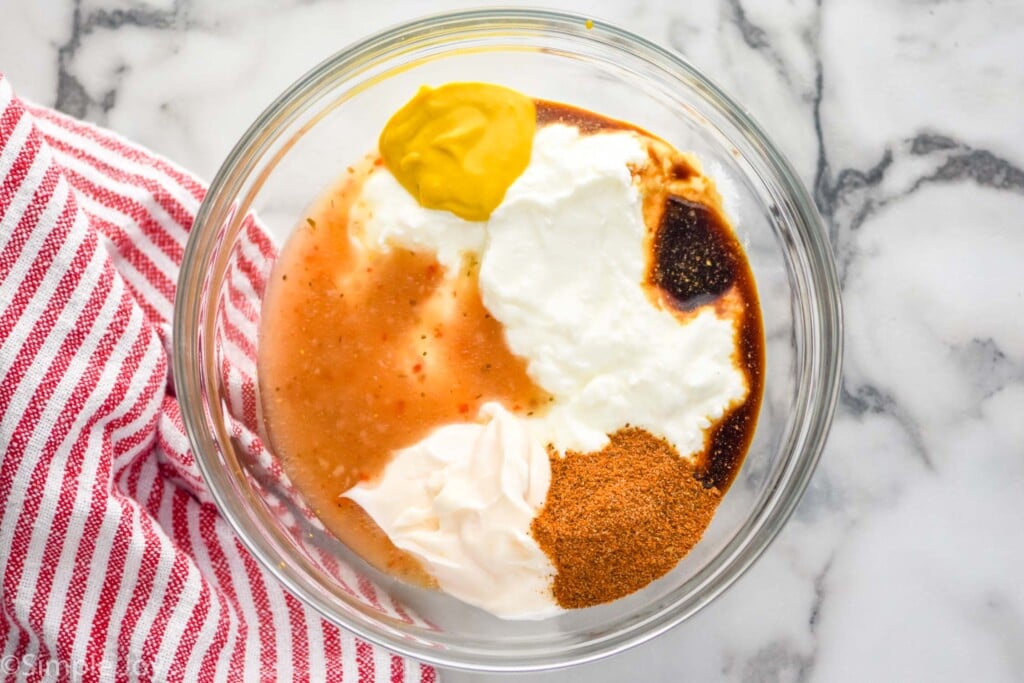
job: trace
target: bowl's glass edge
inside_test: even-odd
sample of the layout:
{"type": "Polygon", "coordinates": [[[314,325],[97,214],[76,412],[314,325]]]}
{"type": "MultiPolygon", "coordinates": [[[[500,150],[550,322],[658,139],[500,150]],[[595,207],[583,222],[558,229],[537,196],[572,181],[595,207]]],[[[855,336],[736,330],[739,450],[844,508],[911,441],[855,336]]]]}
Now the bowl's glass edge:
{"type": "MultiPolygon", "coordinates": [[[[210,415],[203,402],[183,402],[182,418],[199,467],[215,503],[247,547],[279,581],[341,627],[399,653],[440,666],[478,671],[536,671],[582,663],[615,654],[659,635],[692,615],[738,579],[769,546],[797,505],[819,459],[839,395],[843,337],[839,283],[827,236],[811,197],[784,156],[774,148],[759,125],[739,105],[680,56],[631,33],[596,20],[593,28],[583,29],[585,17],[569,13],[528,9],[488,9],[433,15],[388,29],[354,44],[320,63],[276,99],[254,122],[233,149],[214,178],[196,216],[195,226],[205,225],[230,212],[230,203],[255,161],[271,142],[264,134],[272,126],[282,127],[295,117],[320,83],[395,45],[438,32],[453,33],[466,27],[508,22],[561,31],[620,44],[624,41],[645,56],[681,70],[704,87],[706,96],[749,142],[761,151],[794,202],[794,225],[809,255],[811,287],[818,296],[806,303],[802,314],[816,319],[822,336],[812,340],[805,361],[811,377],[804,390],[819,392],[817,401],[804,396],[802,404],[810,408],[795,439],[802,457],[793,457],[782,477],[790,481],[787,499],[776,493],[767,503],[756,532],[720,566],[725,569],[712,576],[701,598],[680,611],[670,606],[621,634],[604,639],[596,646],[564,658],[547,655],[512,662],[472,661],[449,656],[443,651],[413,645],[399,635],[371,631],[354,622],[338,620],[288,572],[266,557],[266,539],[251,531],[236,512],[226,492],[231,485],[213,463],[197,454],[219,452],[209,432],[210,415]]],[[[203,395],[207,373],[203,369],[198,322],[206,319],[207,312],[202,290],[184,281],[188,273],[201,272],[217,258],[217,233],[191,235],[184,253],[174,308],[173,333],[173,374],[178,396],[203,395]]]]}

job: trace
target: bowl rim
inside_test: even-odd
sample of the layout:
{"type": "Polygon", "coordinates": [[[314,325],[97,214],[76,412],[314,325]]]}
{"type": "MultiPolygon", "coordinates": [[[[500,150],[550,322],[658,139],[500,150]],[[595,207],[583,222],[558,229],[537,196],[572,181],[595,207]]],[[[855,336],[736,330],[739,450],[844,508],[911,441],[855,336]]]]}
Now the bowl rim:
{"type": "Polygon", "coordinates": [[[343,48],[307,72],[276,98],[257,118],[231,150],[212,181],[199,208],[184,251],[174,306],[173,335],[173,375],[178,398],[199,395],[202,401],[180,401],[183,422],[198,467],[216,506],[251,554],[289,591],[332,623],[386,649],[436,666],[482,672],[524,672],[554,669],[604,658],[651,640],[698,612],[742,576],[777,536],[799,502],[821,456],[839,395],[843,350],[841,298],[838,275],[823,222],[808,191],[787,160],[746,110],[680,55],[611,23],[576,13],[542,9],[492,8],[435,13],[395,25],[343,48]],[[313,100],[318,85],[359,67],[383,49],[443,32],[450,34],[488,26],[508,25],[547,32],[554,27],[575,37],[599,41],[618,51],[627,46],[633,53],[674,69],[701,86],[701,94],[760,154],[785,191],[797,223],[791,227],[798,233],[817,296],[808,302],[821,339],[812,338],[802,363],[812,395],[794,403],[799,412],[786,465],[777,476],[786,486],[776,486],[762,508],[761,521],[709,578],[700,599],[683,606],[681,598],[622,633],[598,639],[599,647],[576,649],[566,658],[546,654],[509,662],[460,659],[443,650],[420,645],[384,627],[379,633],[331,609],[276,562],[267,557],[265,545],[240,517],[219,482],[216,459],[206,455],[218,448],[211,435],[201,330],[206,314],[207,290],[187,286],[187,281],[216,261],[223,229],[203,230],[217,215],[228,215],[237,190],[269,143],[267,131],[292,123],[313,100]]]}

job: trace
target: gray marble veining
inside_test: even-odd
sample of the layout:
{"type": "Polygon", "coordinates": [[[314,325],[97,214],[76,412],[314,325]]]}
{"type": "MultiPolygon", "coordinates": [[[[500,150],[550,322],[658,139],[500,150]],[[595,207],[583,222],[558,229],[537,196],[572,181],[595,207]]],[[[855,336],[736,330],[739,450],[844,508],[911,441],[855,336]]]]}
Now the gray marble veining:
{"type": "MultiPolygon", "coordinates": [[[[846,367],[840,407],[822,463],[791,523],[755,567],[710,608],[653,642],[606,661],[536,678],[555,681],[704,681],[1020,680],[1024,673],[1024,448],[1024,20],[1024,4],[1011,0],[985,3],[792,0],[787,2],[634,0],[549,3],[613,21],[682,52],[746,105],[786,153],[814,194],[837,255],[846,307],[846,367]]],[[[459,0],[368,2],[198,2],[191,0],[8,0],[0,3],[0,65],[21,95],[112,128],[209,178],[241,132],[272,97],[312,64],[364,34],[419,14],[463,6],[459,0]]]]}

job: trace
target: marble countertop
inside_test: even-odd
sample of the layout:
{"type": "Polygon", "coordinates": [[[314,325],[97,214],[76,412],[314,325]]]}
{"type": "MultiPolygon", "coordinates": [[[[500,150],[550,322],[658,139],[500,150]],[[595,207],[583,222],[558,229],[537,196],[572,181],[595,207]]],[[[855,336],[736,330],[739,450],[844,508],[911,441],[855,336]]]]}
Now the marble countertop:
{"type": "MultiPolygon", "coordinates": [[[[840,405],[822,462],[794,518],[768,552],[732,589],[700,614],[655,641],[599,663],[537,677],[549,681],[705,681],[1019,680],[1024,671],[1024,323],[1024,5],[1017,1],[973,2],[790,0],[786,2],[635,0],[576,0],[551,4],[608,19],[680,51],[747,106],[800,171],[828,225],[843,284],[846,321],[845,375],[840,405]]],[[[317,61],[366,33],[423,13],[466,5],[458,0],[366,2],[131,0],[8,0],[0,4],[0,65],[20,95],[111,128],[210,178],[240,134],[278,92],[317,61]]],[[[444,680],[469,681],[471,675],[451,673],[444,680]]]]}

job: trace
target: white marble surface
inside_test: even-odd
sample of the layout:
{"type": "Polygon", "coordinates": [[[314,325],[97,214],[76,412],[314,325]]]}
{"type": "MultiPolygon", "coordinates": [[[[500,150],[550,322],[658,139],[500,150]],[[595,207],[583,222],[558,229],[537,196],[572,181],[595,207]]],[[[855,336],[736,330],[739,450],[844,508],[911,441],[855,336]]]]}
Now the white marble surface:
{"type": "MultiPolygon", "coordinates": [[[[842,401],[821,466],[793,520],[757,565],[713,606],[658,640],[609,660],[536,678],[553,681],[862,681],[866,680],[1013,681],[1024,677],[1024,392],[1024,5],[1018,1],[962,2],[694,0],[578,0],[557,5],[609,19],[681,51],[747,105],[788,155],[813,191],[831,233],[844,285],[847,353],[842,401]]],[[[0,0],[0,65],[22,95],[113,128],[209,178],[241,132],[276,93],[315,62],[365,33],[422,13],[461,6],[459,0],[310,2],[150,0],[0,0]]],[[[450,674],[446,681],[468,681],[467,674],[450,674]]]]}

